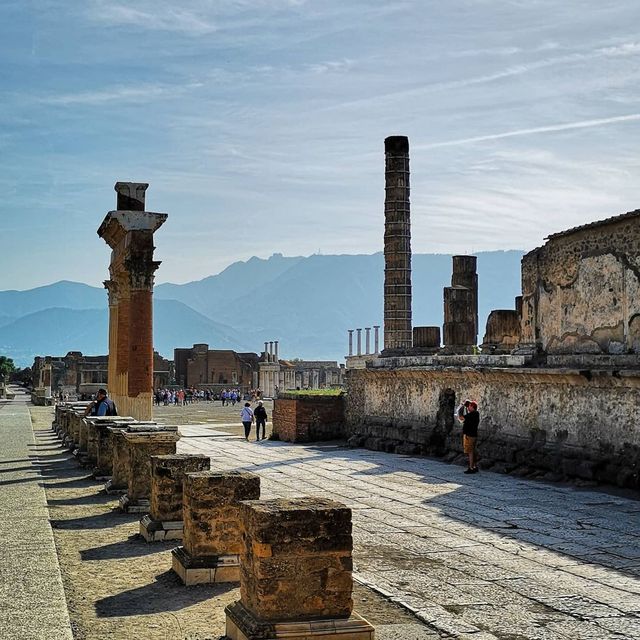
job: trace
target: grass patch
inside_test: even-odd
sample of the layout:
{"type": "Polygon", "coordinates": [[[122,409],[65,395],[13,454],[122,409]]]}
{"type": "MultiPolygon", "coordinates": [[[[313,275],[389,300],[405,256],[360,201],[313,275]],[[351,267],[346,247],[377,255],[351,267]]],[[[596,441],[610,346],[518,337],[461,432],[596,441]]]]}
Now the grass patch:
{"type": "Polygon", "coordinates": [[[298,397],[321,396],[339,396],[344,394],[344,389],[313,389],[311,390],[288,390],[279,395],[282,397],[298,397]]]}

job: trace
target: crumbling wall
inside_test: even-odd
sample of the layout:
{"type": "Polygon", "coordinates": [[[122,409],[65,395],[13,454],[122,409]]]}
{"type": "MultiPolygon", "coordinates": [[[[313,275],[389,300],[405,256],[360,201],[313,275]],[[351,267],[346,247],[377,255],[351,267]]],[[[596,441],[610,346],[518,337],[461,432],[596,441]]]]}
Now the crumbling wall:
{"type": "Polygon", "coordinates": [[[481,420],[478,448],[484,466],[504,470],[539,471],[639,488],[638,471],[640,467],[640,432],[634,423],[640,390],[640,372],[598,372],[552,369],[517,369],[445,367],[353,370],[349,372],[346,405],[347,432],[352,445],[407,454],[446,455],[452,459],[462,454],[461,428],[453,416],[455,406],[465,398],[475,399],[480,405],[481,420]]]}
{"type": "Polygon", "coordinates": [[[522,257],[523,312],[521,345],[550,354],[589,353],[596,354],[640,353],[640,210],[550,236],[546,244],[522,257]]]}

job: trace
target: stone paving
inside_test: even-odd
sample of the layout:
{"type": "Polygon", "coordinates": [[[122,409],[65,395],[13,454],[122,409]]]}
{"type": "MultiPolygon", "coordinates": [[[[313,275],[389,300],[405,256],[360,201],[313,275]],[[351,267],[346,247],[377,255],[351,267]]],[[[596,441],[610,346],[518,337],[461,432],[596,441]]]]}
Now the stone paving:
{"type": "Polygon", "coordinates": [[[301,446],[269,441],[251,442],[210,425],[182,426],[178,452],[209,454],[214,470],[247,469],[262,476],[263,498],[314,495],[342,500],[353,509],[356,571],[359,579],[410,610],[443,636],[477,639],[640,639],[640,501],[599,492],[534,482],[486,472],[466,477],[462,468],[429,459],[349,449],[334,444],[301,446]]]}
{"type": "Polygon", "coordinates": [[[0,451],[0,540],[0,602],[0,638],[8,640],[38,640],[44,638],[55,638],[59,640],[72,640],[71,630],[44,490],[40,483],[41,477],[37,471],[38,456],[25,396],[17,389],[14,401],[0,401],[1,446],[0,451]]]}

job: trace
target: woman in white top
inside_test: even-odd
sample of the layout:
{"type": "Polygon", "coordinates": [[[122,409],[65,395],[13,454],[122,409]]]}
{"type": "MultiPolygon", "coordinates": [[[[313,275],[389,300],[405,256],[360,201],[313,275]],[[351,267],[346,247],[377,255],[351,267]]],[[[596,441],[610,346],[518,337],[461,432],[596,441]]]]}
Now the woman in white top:
{"type": "Polygon", "coordinates": [[[248,441],[254,416],[253,411],[250,406],[250,403],[246,402],[242,410],[241,415],[241,420],[244,427],[245,435],[245,440],[248,441]]]}

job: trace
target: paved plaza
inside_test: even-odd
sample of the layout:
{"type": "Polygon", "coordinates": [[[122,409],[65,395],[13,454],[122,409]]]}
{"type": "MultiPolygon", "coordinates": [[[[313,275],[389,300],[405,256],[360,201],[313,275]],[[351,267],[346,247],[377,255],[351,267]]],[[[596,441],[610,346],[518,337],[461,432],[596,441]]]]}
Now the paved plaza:
{"type": "Polygon", "coordinates": [[[588,638],[640,638],[640,502],[603,493],[541,483],[490,473],[465,476],[462,468],[429,459],[344,448],[340,445],[291,445],[273,441],[249,442],[210,426],[184,426],[178,450],[185,453],[205,453],[211,457],[213,470],[245,469],[261,475],[264,498],[315,495],[339,500],[353,508],[356,576],[414,612],[432,628],[456,637],[517,639],[588,638]]]}
{"type": "MultiPolygon", "coordinates": [[[[462,468],[435,460],[347,448],[341,443],[294,445],[275,441],[245,442],[236,419],[239,408],[224,409],[203,403],[189,408],[158,408],[156,419],[182,424],[178,452],[208,454],[215,470],[246,469],[261,476],[263,498],[314,495],[341,500],[353,509],[357,608],[378,627],[378,640],[424,640],[429,638],[522,639],[637,639],[640,629],[640,501],[604,492],[531,481],[486,472],[466,477],[462,468]]],[[[137,536],[137,517],[115,512],[116,499],[100,492],[101,487],[58,443],[50,428],[52,409],[29,407],[22,398],[0,407],[3,533],[3,601],[0,637],[21,640],[56,637],[86,639],[142,637],[161,640],[218,640],[222,634],[225,605],[237,598],[237,589],[214,585],[184,588],[169,569],[171,544],[148,545],[137,536]]]]}

